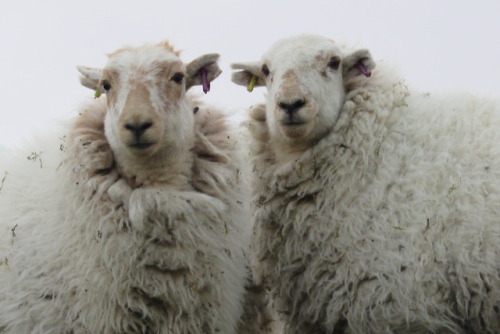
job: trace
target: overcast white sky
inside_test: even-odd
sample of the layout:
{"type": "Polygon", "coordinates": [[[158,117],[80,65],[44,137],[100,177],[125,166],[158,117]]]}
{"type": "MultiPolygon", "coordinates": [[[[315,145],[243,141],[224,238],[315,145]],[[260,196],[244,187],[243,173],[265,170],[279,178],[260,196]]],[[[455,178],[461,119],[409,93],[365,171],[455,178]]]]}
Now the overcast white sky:
{"type": "Polygon", "coordinates": [[[379,0],[351,1],[333,0],[284,1],[194,0],[163,1],[93,0],[77,1],[57,0],[0,0],[0,114],[0,146],[11,148],[60,120],[74,116],[79,103],[92,96],[93,92],[80,86],[75,65],[102,67],[106,62],[105,54],[125,45],[138,45],[167,39],[177,48],[183,50],[182,59],[188,61],[204,53],[217,52],[222,55],[221,66],[224,72],[212,85],[212,92],[207,95],[207,100],[222,106],[243,118],[248,106],[263,99],[263,89],[256,89],[251,95],[245,89],[230,82],[230,62],[257,60],[276,39],[304,32],[321,34],[341,42],[369,48],[375,59],[385,59],[399,68],[411,85],[425,91],[469,91],[482,95],[500,96],[500,85],[498,79],[500,72],[500,0],[442,0],[397,1],[379,0]]]}

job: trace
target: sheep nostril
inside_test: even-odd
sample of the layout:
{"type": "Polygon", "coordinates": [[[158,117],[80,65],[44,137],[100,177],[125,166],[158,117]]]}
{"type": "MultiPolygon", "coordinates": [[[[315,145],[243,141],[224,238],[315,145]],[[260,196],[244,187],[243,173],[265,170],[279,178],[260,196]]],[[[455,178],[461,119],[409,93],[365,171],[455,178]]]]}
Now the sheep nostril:
{"type": "Polygon", "coordinates": [[[148,129],[152,126],[152,122],[143,122],[141,123],[127,123],[125,124],[125,128],[130,131],[136,136],[140,136],[141,135],[148,129]]]}
{"type": "Polygon", "coordinates": [[[304,99],[300,99],[296,101],[295,102],[293,105],[296,109],[299,109],[304,106],[306,102],[305,101],[304,99]]]}
{"type": "Polygon", "coordinates": [[[284,110],[286,113],[291,115],[295,113],[300,109],[306,104],[306,101],[303,99],[298,99],[291,103],[280,102],[279,104],[278,104],[280,108],[284,110]]]}

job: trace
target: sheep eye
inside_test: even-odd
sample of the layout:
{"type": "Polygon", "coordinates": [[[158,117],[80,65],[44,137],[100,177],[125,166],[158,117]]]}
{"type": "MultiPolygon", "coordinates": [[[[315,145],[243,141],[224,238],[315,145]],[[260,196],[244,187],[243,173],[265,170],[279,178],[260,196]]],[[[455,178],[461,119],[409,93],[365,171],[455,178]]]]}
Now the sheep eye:
{"type": "Polygon", "coordinates": [[[108,81],[104,80],[106,81],[103,81],[102,86],[105,91],[109,91],[111,89],[111,85],[108,81]]]}
{"type": "Polygon", "coordinates": [[[328,66],[334,70],[337,70],[339,68],[340,64],[340,59],[337,57],[332,57],[328,64],[328,66]]]}
{"type": "Polygon", "coordinates": [[[184,76],[184,74],[179,72],[175,73],[171,78],[171,80],[178,84],[182,83],[184,76]]]}
{"type": "Polygon", "coordinates": [[[262,73],[267,77],[268,75],[269,77],[270,71],[267,65],[263,65],[261,69],[262,73]]]}

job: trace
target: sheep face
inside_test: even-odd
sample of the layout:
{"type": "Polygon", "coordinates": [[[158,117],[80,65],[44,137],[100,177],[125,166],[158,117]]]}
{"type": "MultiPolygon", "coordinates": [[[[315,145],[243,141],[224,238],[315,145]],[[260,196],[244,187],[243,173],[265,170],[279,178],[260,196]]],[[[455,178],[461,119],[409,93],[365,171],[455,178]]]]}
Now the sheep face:
{"type": "Polygon", "coordinates": [[[286,39],[275,44],[262,60],[261,71],[265,79],[268,92],[267,111],[266,115],[271,133],[290,142],[312,140],[317,136],[321,136],[333,123],[344,97],[340,67],[340,53],[333,43],[326,41],[286,39]],[[331,62],[336,62],[336,66],[331,66],[331,62]]]}
{"type": "Polygon", "coordinates": [[[146,158],[161,152],[162,157],[167,152],[175,153],[178,148],[190,142],[193,135],[193,114],[185,99],[186,90],[197,84],[207,84],[221,73],[217,65],[218,55],[212,54],[203,56],[184,66],[177,53],[167,42],[155,45],[121,49],[109,55],[108,63],[103,70],[82,67],[78,67],[83,76],[80,80],[84,86],[106,93],[108,108],[105,120],[105,131],[107,139],[114,152],[125,152],[132,157],[146,158]]]}
{"type": "Polygon", "coordinates": [[[111,56],[98,85],[106,91],[108,107],[105,124],[106,136],[114,149],[124,150],[135,156],[149,156],[166,147],[171,149],[176,145],[178,137],[190,137],[192,129],[192,114],[187,107],[183,106],[185,90],[185,67],[175,54],[166,51],[159,47],[152,49],[121,50],[111,56]]]}
{"type": "Polygon", "coordinates": [[[266,113],[267,122],[271,136],[275,140],[280,141],[290,146],[307,146],[321,138],[331,130],[337,119],[343,104],[346,91],[345,81],[346,77],[360,75],[360,70],[353,69],[354,64],[362,64],[367,71],[375,66],[367,50],[362,50],[347,55],[331,40],[320,36],[306,35],[301,35],[281,40],[274,44],[269,51],[265,54],[260,62],[244,64],[234,64],[233,68],[243,70],[233,73],[233,82],[246,86],[253,77],[257,86],[266,86],[268,91],[266,113]]]}

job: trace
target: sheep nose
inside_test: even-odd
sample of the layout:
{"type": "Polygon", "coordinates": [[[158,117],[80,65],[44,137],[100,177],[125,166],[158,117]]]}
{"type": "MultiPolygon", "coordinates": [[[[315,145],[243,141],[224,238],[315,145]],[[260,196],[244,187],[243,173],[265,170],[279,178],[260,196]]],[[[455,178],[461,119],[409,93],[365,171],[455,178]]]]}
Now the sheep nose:
{"type": "Polygon", "coordinates": [[[285,102],[281,102],[278,104],[280,108],[284,110],[287,114],[291,115],[295,113],[306,104],[306,101],[303,99],[298,99],[290,103],[285,102]]]}
{"type": "Polygon", "coordinates": [[[148,122],[134,123],[127,123],[125,124],[125,128],[130,131],[137,137],[141,136],[146,130],[152,126],[152,122],[146,121],[148,122]]]}

